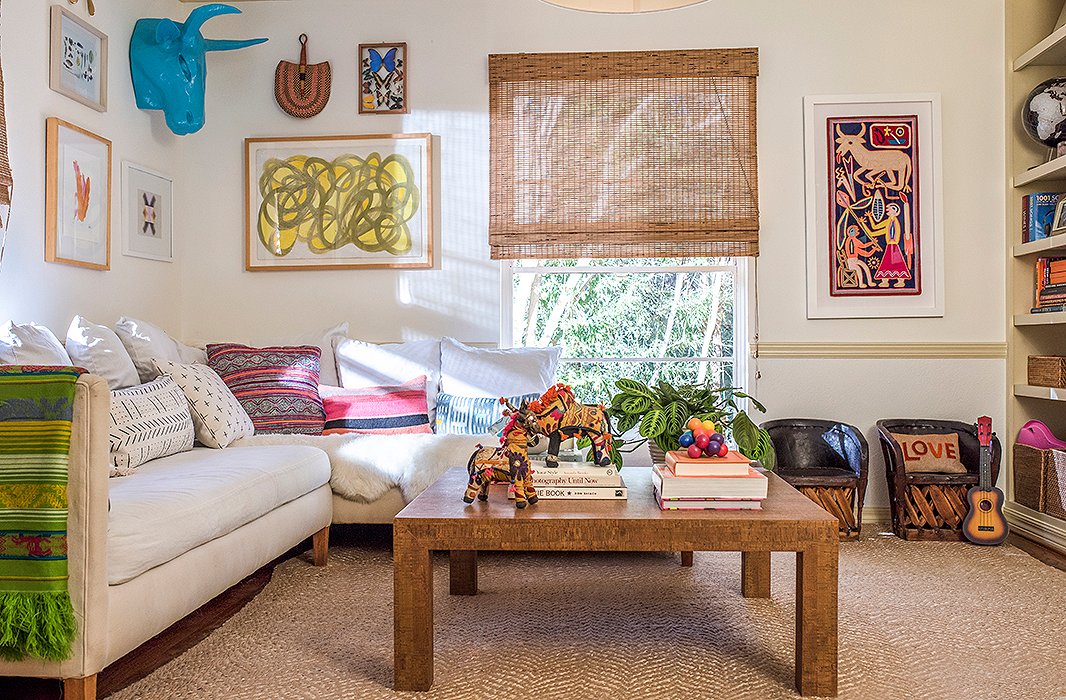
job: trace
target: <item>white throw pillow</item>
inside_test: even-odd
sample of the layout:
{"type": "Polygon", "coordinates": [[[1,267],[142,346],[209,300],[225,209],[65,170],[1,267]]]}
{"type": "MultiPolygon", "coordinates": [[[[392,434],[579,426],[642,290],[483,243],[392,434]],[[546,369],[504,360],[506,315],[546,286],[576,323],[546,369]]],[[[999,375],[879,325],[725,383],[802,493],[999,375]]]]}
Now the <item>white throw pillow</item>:
{"type": "Polygon", "coordinates": [[[555,373],[561,354],[561,347],[546,348],[483,349],[466,345],[452,338],[445,337],[441,343],[441,392],[468,397],[508,397],[542,392],[555,383],[555,373]]]}
{"type": "Polygon", "coordinates": [[[122,389],[140,384],[139,374],[128,352],[115,332],[105,326],[95,324],[78,315],[74,317],[68,329],[65,346],[73,364],[105,379],[112,390],[122,389]]]}
{"type": "Polygon", "coordinates": [[[254,425],[246,411],[219,375],[208,366],[199,364],[183,364],[162,360],[155,360],[159,374],[166,374],[180,387],[188,401],[197,441],[210,448],[225,448],[237,439],[252,436],[255,431],[254,425]]]}
{"type": "Polygon", "coordinates": [[[32,322],[25,324],[15,324],[10,321],[0,329],[0,364],[19,365],[72,366],[72,362],[62,344],[54,334],[45,326],[32,322]]]}
{"type": "Polygon", "coordinates": [[[194,429],[188,401],[184,393],[170,377],[164,376],[146,384],[111,392],[110,426],[111,477],[125,476],[133,473],[137,466],[154,459],[191,450],[194,442],[194,429]]]}
{"type": "Polygon", "coordinates": [[[114,329],[133,361],[142,382],[149,382],[159,375],[152,360],[158,359],[181,364],[206,363],[206,354],[204,350],[186,345],[175,340],[161,328],[153,324],[128,317],[121,317],[114,329]]]}
{"type": "Polygon", "coordinates": [[[432,424],[434,418],[441,367],[441,345],[439,340],[423,340],[392,344],[376,344],[344,338],[335,340],[334,349],[341,386],[348,389],[360,389],[377,386],[396,386],[404,384],[424,375],[426,379],[427,403],[432,424]]]}

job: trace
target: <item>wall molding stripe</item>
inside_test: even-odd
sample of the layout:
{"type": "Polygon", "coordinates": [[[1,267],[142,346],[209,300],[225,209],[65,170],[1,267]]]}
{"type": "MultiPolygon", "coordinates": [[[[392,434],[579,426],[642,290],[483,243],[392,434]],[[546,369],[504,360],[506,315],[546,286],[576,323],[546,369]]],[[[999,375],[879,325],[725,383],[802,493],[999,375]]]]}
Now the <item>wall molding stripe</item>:
{"type": "Polygon", "coordinates": [[[845,342],[819,343],[760,342],[752,349],[756,358],[791,359],[1002,359],[1007,357],[1007,346],[1006,342],[988,343],[849,343],[845,342]]]}

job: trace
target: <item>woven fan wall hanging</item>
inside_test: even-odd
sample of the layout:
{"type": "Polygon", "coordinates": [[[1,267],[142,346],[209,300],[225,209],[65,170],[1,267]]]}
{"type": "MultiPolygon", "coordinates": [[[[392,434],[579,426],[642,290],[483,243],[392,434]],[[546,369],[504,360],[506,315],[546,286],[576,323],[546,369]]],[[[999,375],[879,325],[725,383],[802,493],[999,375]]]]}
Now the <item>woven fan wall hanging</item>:
{"type": "Polygon", "coordinates": [[[296,64],[286,61],[278,62],[275,78],[275,93],[278,104],[281,109],[292,116],[304,119],[312,117],[320,113],[329,102],[331,87],[331,67],[329,62],[308,65],[307,60],[307,34],[301,34],[299,38],[301,46],[300,63],[296,64]]]}

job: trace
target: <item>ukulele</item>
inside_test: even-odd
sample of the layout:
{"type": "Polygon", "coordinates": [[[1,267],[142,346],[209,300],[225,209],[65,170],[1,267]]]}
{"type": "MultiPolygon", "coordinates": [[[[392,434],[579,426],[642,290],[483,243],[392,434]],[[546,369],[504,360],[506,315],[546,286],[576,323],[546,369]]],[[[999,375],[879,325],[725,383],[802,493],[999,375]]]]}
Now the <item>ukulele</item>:
{"type": "Polygon", "coordinates": [[[991,476],[992,422],[990,417],[984,416],[977,420],[977,433],[980,445],[979,485],[972,487],[967,496],[969,511],[962,525],[963,534],[972,543],[982,545],[997,545],[1003,542],[1008,533],[1008,525],[1003,515],[1004,493],[993,485],[991,476]]]}

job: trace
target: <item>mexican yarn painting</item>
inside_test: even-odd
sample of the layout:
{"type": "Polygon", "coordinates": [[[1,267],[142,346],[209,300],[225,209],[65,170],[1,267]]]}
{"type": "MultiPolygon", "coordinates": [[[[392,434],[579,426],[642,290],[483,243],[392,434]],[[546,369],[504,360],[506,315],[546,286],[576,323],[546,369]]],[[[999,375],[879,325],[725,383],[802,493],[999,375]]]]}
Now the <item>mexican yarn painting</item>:
{"type": "Polygon", "coordinates": [[[885,117],[832,117],[827,119],[829,219],[830,296],[901,296],[921,294],[922,265],[920,231],[917,115],[885,117]]]}

